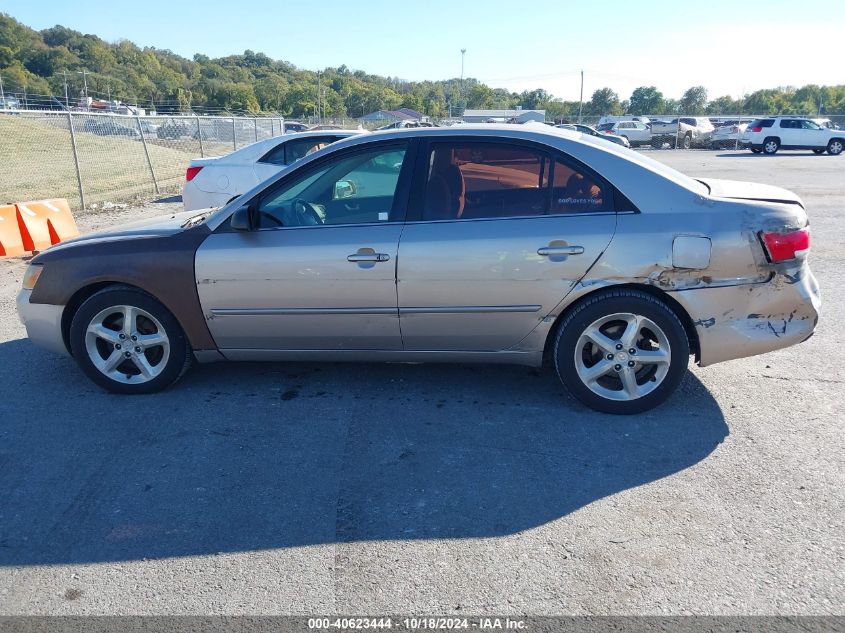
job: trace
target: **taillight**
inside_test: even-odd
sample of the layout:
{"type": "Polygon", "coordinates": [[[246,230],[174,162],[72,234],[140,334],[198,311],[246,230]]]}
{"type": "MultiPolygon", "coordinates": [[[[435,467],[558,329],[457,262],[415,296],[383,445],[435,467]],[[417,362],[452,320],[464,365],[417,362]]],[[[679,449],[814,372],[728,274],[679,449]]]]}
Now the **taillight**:
{"type": "Polygon", "coordinates": [[[773,263],[777,263],[794,259],[805,256],[810,251],[810,232],[808,227],[803,229],[787,233],[771,233],[761,232],[759,235],[766,249],[769,259],[773,263]]]}
{"type": "Polygon", "coordinates": [[[755,133],[759,133],[763,130],[762,126],[757,126],[759,127],[754,127],[750,128],[750,131],[755,133]]]}
{"type": "Polygon", "coordinates": [[[192,166],[187,168],[186,173],[186,181],[190,182],[203,168],[202,166],[192,166]]]}

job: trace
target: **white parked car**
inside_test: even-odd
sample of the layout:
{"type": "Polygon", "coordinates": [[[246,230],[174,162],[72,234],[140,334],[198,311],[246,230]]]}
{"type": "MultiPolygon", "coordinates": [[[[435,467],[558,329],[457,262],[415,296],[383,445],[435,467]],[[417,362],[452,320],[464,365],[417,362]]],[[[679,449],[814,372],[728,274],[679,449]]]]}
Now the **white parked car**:
{"type": "Polygon", "coordinates": [[[740,140],[748,125],[748,121],[745,122],[733,121],[725,125],[721,125],[715,128],[710,137],[710,149],[717,149],[734,148],[740,140]]]}
{"type": "Polygon", "coordinates": [[[194,210],[221,206],[308,155],[321,148],[338,140],[362,133],[360,130],[333,130],[288,134],[254,143],[221,157],[200,158],[191,160],[186,171],[186,181],[183,188],[182,196],[185,210],[194,210]]]}
{"type": "Polygon", "coordinates": [[[648,125],[651,121],[649,117],[641,115],[607,115],[601,117],[597,125],[602,125],[608,123],[615,123],[623,121],[636,121],[648,125]]]}
{"type": "Polygon", "coordinates": [[[742,137],[742,146],[756,153],[774,154],[781,149],[808,149],[819,155],[826,151],[832,155],[839,155],[845,148],[845,135],[843,131],[823,127],[809,118],[793,116],[778,116],[751,121],[742,137]]]}
{"type": "Polygon", "coordinates": [[[646,124],[639,121],[620,121],[613,123],[607,123],[601,124],[597,127],[597,131],[607,134],[613,134],[627,139],[631,147],[636,147],[640,145],[651,143],[651,132],[649,128],[646,124]]]}

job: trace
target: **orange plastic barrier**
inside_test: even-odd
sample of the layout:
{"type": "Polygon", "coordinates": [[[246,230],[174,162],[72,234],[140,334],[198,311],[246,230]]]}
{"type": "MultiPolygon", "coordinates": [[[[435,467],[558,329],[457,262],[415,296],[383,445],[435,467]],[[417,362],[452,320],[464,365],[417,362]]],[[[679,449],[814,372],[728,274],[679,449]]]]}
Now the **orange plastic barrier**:
{"type": "Polygon", "coordinates": [[[79,232],[66,200],[61,198],[17,203],[17,217],[21,240],[26,251],[43,250],[56,243],[78,236],[79,232]]]}
{"type": "Polygon", "coordinates": [[[0,205],[0,257],[9,256],[22,256],[25,252],[17,219],[17,210],[15,205],[0,205]]]}

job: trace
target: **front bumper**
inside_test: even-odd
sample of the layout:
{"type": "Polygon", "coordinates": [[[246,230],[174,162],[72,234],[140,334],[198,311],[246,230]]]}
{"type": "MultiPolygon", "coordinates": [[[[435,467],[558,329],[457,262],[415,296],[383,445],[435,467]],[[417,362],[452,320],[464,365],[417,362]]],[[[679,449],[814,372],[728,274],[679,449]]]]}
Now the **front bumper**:
{"type": "Polygon", "coordinates": [[[818,321],[821,302],[818,284],[808,265],[804,263],[794,275],[776,274],[771,281],[764,283],[680,291],[672,294],[688,312],[693,318],[700,345],[700,366],[705,366],[728,360],[756,355],[788,347],[802,342],[813,334],[818,321]]]}
{"type": "Polygon", "coordinates": [[[26,329],[28,338],[38,346],[51,351],[68,356],[70,355],[62,335],[61,325],[64,306],[30,303],[31,290],[21,290],[17,296],[17,309],[19,317],[26,329]]]}

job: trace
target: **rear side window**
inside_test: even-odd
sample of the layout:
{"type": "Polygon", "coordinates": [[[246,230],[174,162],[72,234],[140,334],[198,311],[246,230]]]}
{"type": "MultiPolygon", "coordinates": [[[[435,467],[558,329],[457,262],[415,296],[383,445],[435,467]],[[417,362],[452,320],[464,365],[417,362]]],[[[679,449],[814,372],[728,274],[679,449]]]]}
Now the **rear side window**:
{"type": "Polygon", "coordinates": [[[608,211],[613,209],[611,187],[601,179],[596,176],[558,156],[552,165],[552,192],[550,208],[550,214],[563,214],[583,212],[608,211]]]}
{"type": "Polygon", "coordinates": [[[456,143],[434,143],[429,157],[422,220],[451,220],[497,218],[606,211],[614,211],[614,190],[606,181],[564,156],[550,154],[542,150],[512,144],[483,142],[460,142],[456,143]]]}
{"type": "Polygon", "coordinates": [[[600,125],[597,128],[598,131],[605,131],[609,130],[613,127],[613,123],[604,123],[600,125]]]}
{"type": "Polygon", "coordinates": [[[754,128],[771,128],[774,122],[774,119],[756,119],[749,124],[749,127],[754,128]]]}
{"type": "Polygon", "coordinates": [[[259,162],[267,163],[282,166],[289,165],[338,140],[337,136],[326,136],[324,137],[313,137],[289,140],[279,145],[262,157],[259,162]]]}
{"type": "Polygon", "coordinates": [[[429,157],[425,197],[422,220],[469,219],[540,215],[545,212],[548,202],[548,188],[549,160],[546,154],[532,149],[510,144],[461,142],[459,143],[435,143],[429,157]]]}

